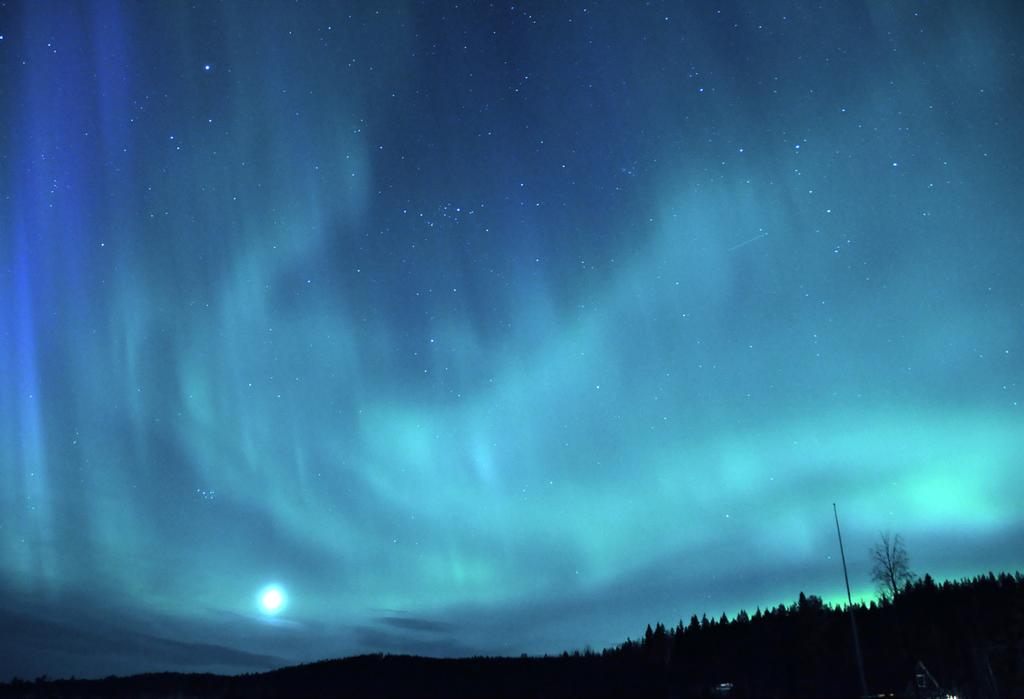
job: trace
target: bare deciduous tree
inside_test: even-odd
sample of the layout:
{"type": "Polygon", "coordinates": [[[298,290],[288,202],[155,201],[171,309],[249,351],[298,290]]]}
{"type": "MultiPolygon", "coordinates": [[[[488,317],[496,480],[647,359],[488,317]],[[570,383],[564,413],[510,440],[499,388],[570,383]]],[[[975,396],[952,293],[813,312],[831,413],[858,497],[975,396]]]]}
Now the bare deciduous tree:
{"type": "Polygon", "coordinates": [[[872,573],[872,579],[876,582],[880,595],[885,598],[894,599],[902,590],[905,585],[916,578],[915,574],[910,570],[908,554],[901,536],[885,531],[880,534],[880,540],[869,550],[873,562],[872,573]]]}

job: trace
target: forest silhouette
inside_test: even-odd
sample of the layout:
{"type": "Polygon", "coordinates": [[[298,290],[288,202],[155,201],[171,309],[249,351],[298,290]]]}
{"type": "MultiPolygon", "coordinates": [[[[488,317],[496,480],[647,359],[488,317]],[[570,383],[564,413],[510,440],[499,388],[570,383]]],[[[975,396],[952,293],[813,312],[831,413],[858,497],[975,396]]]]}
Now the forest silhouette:
{"type": "MultiPolygon", "coordinates": [[[[295,666],[264,673],[233,676],[166,673],[97,680],[19,680],[0,686],[0,697],[329,697],[354,696],[451,697],[634,697],[851,697],[860,695],[847,606],[832,606],[816,596],[801,593],[795,603],[718,619],[692,616],[688,623],[648,625],[644,635],[598,653],[588,650],[541,657],[437,659],[411,656],[367,655],[295,666]]],[[[869,695],[932,698],[952,696],[985,699],[1024,696],[1024,576],[1019,572],[937,583],[929,575],[904,585],[895,596],[852,607],[858,625],[869,695]]]]}

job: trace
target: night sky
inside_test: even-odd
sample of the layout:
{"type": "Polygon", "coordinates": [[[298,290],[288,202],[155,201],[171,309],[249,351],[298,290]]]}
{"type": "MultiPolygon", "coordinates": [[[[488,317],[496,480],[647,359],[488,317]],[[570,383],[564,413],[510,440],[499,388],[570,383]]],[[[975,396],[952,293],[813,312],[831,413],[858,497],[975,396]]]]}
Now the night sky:
{"type": "Polygon", "coordinates": [[[885,528],[903,534],[915,569],[940,579],[1024,566],[1024,16],[1019,2],[879,2],[297,3],[243,2],[0,2],[0,678],[174,670],[237,672],[367,651],[444,655],[540,653],[615,644],[655,623],[790,602],[801,592],[845,599],[831,504],[838,503],[855,597],[873,596],[867,549],[885,528]]]}

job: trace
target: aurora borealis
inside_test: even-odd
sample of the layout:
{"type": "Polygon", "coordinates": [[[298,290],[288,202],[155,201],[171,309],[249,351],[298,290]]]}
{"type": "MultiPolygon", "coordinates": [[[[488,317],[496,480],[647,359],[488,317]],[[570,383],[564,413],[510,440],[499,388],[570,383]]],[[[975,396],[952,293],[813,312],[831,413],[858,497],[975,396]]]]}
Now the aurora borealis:
{"type": "Polygon", "coordinates": [[[867,551],[881,529],[901,532],[915,569],[941,579],[1024,564],[1024,139],[1024,22],[1015,3],[641,3],[239,2],[0,2],[0,678],[176,669],[235,672],[360,652],[389,651],[442,655],[539,653],[618,643],[650,623],[777,604],[805,591],[838,600],[842,587],[831,504],[838,503],[856,596],[872,594],[867,551]]]}

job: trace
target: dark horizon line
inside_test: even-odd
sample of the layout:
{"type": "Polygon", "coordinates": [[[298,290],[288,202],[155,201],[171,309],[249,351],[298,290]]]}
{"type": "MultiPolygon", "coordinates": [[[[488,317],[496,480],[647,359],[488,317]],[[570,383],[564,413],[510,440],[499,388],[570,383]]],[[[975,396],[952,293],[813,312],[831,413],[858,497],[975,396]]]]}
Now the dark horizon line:
{"type": "MultiPolygon", "coordinates": [[[[233,673],[191,672],[168,670],[96,677],[51,677],[45,674],[29,681],[16,675],[6,682],[0,679],[0,688],[35,683],[94,682],[168,676],[184,677],[239,678],[263,676],[292,669],[369,658],[419,659],[442,662],[482,660],[491,661],[554,660],[579,657],[605,657],[622,652],[632,645],[642,645],[646,641],[642,635],[635,640],[631,636],[617,644],[595,650],[587,644],[582,648],[565,649],[559,652],[538,654],[522,653],[515,655],[484,655],[436,656],[378,650],[288,664],[263,670],[233,673]]],[[[798,610],[799,600],[817,600],[824,611],[845,612],[850,607],[841,603],[834,605],[813,594],[806,595],[802,590],[795,601],[788,605],[783,602],[762,608],[757,606],[753,615],[742,608],[730,618],[724,611],[720,617],[709,616],[704,612],[699,620],[702,628],[747,623],[759,618],[765,618],[780,612],[788,613],[798,610]],[[747,614],[747,620],[739,621],[740,614],[747,614]]],[[[948,586],[967,586],[985,580],[998,580],[1006,576],[1018,581],[1024,581],[1024,571],[1017,569],[997,573],[991,570],[973,575],[937,580],[928,573],[915,577],[913,583],[908,582],[904,590],[924,585],[926,580],[937,588],[948,586]]],[[[851,603],[854,610],[869,610],[892,605],[896,602],[882,595],[866,603],[862,600],[851,603]]],[[[659,621],[654,626],[647,624],[648,635],[659,627],[665,635],[674,635],[689,628],[680,617],[676,625],[670,627],[659,621]]],[[[691,621],[698,618],[692,614],[691,621]]]]}

